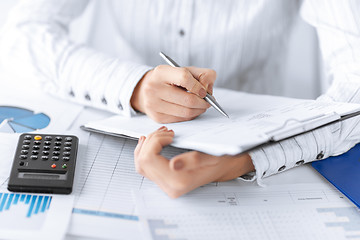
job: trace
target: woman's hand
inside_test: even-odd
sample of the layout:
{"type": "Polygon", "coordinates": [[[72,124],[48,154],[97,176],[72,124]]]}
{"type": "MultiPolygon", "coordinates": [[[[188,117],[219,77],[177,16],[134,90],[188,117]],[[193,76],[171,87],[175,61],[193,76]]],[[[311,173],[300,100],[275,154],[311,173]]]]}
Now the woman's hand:
{"type": "Polygon", "coordinates": [[[134,152],[136,170],[141,174],[154,182],[165,192],[172,198],[176,198],[202,185],[215,181],[225,181],[233,179],[255,170],[251,159],[248,154],[243,154],[232,156],[227,155],[219,157],[214,156],[194,151],[184,153],[176,156],[170,160],[160,155],[162,148],[172,142],[174,136],[174,132],[163,127],[146,137],[142,136],[139,140],[138,144],[134,152]]]}
{"type": "Polygon", "coordinates": [[[131,104],[133,108],[144,113],[157,122],[161,123],[165,123],[185,121],[193,119],[206,111],[210,106],[203,98],[205,97],[207,92],[211,94],[214,82],[216,78],[216,73],[214,70],[194,67],[178,68],[165,65],[160,65],[155,68],[144,75],[135,88],[131,100],[131,104]]]}

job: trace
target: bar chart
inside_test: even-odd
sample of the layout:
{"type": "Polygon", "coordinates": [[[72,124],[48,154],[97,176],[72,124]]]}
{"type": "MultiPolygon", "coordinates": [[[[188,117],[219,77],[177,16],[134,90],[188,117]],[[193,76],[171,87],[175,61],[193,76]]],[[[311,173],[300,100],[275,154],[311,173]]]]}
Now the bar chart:
{"type": "Polygon", "coordinates": [[[43,224],[46,219],[47,212],[51,206],[52,196],[39,195],[35,194],[24,194],[18,193],[0,192],[0,222],[2,223],[2,227],[11,228],[17,227],[21,224],[25,228],[41,228],[43,224]]]}
{"type": "Polygon", "coordinates": [[[0,193],[0,213],[3,211],[10,211],[11,206],[17,205],[22,203],[23,204],[28,205],[28,210],[25,217],[29,218],[33,215],[35,214],[43,213],[47,210],[48,210],[51,203],[52,196],[41,196],[28,194],[0,193]]]}

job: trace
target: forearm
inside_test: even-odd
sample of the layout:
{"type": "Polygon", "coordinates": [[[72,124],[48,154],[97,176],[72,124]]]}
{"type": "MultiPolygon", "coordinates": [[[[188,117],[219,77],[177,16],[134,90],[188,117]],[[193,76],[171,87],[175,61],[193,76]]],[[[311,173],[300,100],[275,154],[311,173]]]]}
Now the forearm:
{"type": "Polygon", "coordinates": [[[69,39],[68,32],[69,25],[74,18],[81,14],[88,1],[74,1],[64,0],[62,1],[24,1],[10,14],[0,46],[2,63],[9,68],[17,69],[21,66],[21,72],[26,76],[35,75],[44,89],[60,97],[80,103],[108,110],[120,114],[129,115],[133,112],[130,105],[130,100],[133,90],[137,83],[150,67],[134,63],[121,61],[85,46],[74,43],[69,39]]]}

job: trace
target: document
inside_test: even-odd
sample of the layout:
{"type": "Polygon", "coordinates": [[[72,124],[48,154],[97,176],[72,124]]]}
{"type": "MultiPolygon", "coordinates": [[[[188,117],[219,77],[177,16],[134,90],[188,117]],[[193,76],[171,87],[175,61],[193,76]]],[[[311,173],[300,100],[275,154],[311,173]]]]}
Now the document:
{"type": "Polygon", "coordinates": [[[111,117],[104,120],[89,123],[84,126],[85,129],[115,135],[128,136],[138,138],[142,135],[146,135],[154,131],[163,125],[175,131],[175,137],[172,145],[179,148],[198,150],[212,155],[237,154],[270,141],[276,141],[302,133],[341,119],[360,113],[360,104],[340,103],[330,103],[307,100],[261,95],[243,93],[224,89],[214,89],[219,103],[229,115],[229,119],[222,117],[215,109],[210,108],[203,114],[191,121],[167,124],[159,124],[153,121],[145,115],[129,118],[118,116],[111,117]]]}
{"type": "Polygon", "coordinates": [[[360,239],[360,214],[358,209],[333,187],[323,184],[294,184],[286,185],[269,186],[265,188],[244,187],[212,187],[200,188],[175,200],[168,197],[158,189],[143,189],[135,192],[140,221],[144,224],[144,239],[179,239],[183,240],[198,239],[210,240],[221,239],[325,239],[329,240],[354,239],[360,239]]]}
{"type": "MultiPolygon", "coordinates": [[[[134,240],[141,239],[141,230],[138,216],[135,210],[135,203],[133,200],[132,189],[145,189],[149,187],[155,187],[156,185],[139,174],[135,171],[133,152],[138,141],[101,134],[91,133],[85,150],[79,152],[77,166],[78,172],[76,172],[77,177],[75,180],[74,193],[76,197],[69,232],[70,235],[91,237],[96,238],[134,240]]],[[[163,152],[165,156],[170,157],[183,152],[183,150],[170,147],[166,147],[163,152]]]]}
{"type": "Polygon", "coordinates": [[[12,164],[13,157],[18,139],[18,135],[10,134],[0,133],[0,185],[0,239],[32,239],[36,240],[47,239],[63,239],[68,228],[72,211],[74,201],[74,197],[70,195],[57,195],[41,194],[19,193],[15,193],[7,191],[7,184],[12,164]]]}
{"type": "Polygon", "coordinates": [[[50,134],[51,133],[61,133],[69,128],[82,110],[83,106],[61,100],[46,94],[39,89],[32,89],[29,92],[27,89],[17,88],[11,89],[13,88],[4,87],[6,88],[0,88],[0,134],[10,135],[36,131],[50,134]]]}

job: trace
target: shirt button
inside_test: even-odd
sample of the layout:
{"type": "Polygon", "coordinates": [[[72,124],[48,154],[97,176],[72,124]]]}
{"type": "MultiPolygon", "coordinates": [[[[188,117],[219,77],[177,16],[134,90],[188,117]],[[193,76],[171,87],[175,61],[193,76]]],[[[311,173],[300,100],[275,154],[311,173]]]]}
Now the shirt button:
{"type": "Polygon", "coordinates": [[[278,169],[278,172],[284,171],[283,170],[287,167],[285,165],[281,167],[278,169]]]}
{"type": "Polygon", "coordinates": [[[182,28],[179,32],[179,34],[182,38],[185,34],[185,32],[182,28]]]}
{"type": "Polygon", "coordinates": [[[119,110],[123,110],[123,107],[121,103],[118,103],[118,108],[119,110]]]}
{"type": "Polygon", "coordinates": [[[305,161],[303,160],[299,160],[301,161],[297,161],[296,164],[296,165],[300,165],[304,164],[305,161]]]}
{"type": "Polygon", "coordinates": [[[324,156],[324,154],[322,150],[316,157],[317,160],[319,160],[323,158],[324,156]]]}
{"type": "Polygon", "coordinates": [[[107,105],[107,100],[104,98],[102,98],[101,102],[105,105],[107,105]]]}

